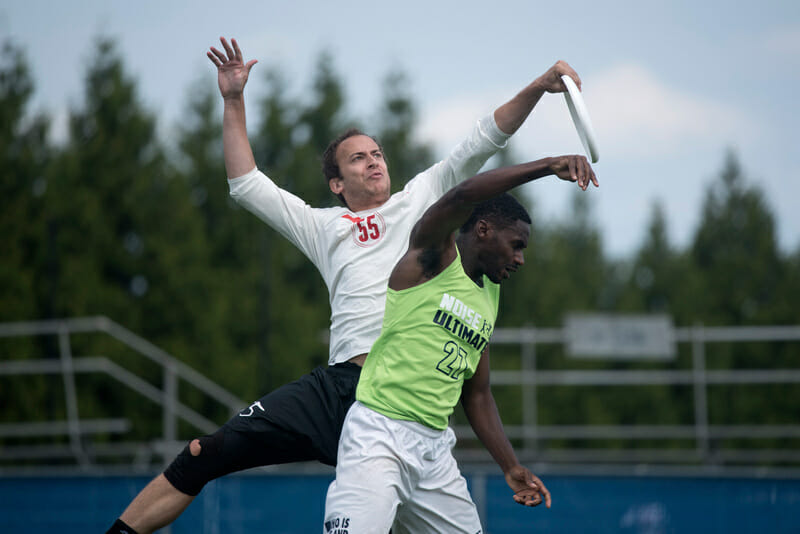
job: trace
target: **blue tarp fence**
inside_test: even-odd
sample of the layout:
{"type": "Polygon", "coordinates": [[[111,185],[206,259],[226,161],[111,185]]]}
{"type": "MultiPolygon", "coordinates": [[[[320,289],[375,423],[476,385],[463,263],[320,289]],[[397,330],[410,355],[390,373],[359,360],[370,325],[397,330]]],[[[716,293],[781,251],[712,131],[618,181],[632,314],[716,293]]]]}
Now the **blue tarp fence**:
{"type": "MultiPolygon", "coordinates": [[[[800,533],[800,479],[769,478],[543,475],[554,498],[553,507],[528,509],[513,503],[502,475],[466,475],[482,514],[485,534],[556,533],[629,533],[633,534],[700,533],[800,533]]],[[[324,497],[332,475],[246,475],[226,476],[209,484],[171,528],[172,534],[321,533],[324,497]]],[[[129,502],[149,480],[150,476],[37,476],[33,477],[0,477],[0,533],[103,533],[129,502]]]]}

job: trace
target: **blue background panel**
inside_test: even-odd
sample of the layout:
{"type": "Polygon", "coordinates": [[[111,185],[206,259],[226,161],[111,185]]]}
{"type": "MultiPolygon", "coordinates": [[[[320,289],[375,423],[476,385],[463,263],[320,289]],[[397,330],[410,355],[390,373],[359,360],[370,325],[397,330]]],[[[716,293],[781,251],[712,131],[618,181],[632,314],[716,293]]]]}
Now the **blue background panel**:
{"type": "MultiPolygon", "coordinates": [[[[577,532],[651,534],[682,533],[800,533],[800,479],[585,476],[549,476],[544,478],[553,496],[553,508],[525,508],[514,503],[502,476],[479,477],[485,481],[484,524],[486,534],[517,534],[522,532],[573,533],[577,532]]],[[[325,492],[331,479],[330,475],[238,475],[225,477],[209,484],[171,528],[173,534],[305,533],[321,531],[325,492]]],[[[0,532],[35,534],[104,532],[151,477],[100,476],[72,477],[0,477],[0,532]]]]}

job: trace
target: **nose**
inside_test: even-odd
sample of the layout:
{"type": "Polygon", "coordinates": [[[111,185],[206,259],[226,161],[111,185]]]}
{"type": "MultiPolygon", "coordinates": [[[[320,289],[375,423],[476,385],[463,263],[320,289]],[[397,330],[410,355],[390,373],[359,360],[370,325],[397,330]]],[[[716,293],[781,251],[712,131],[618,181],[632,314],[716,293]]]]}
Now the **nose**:
{"type": "Polygon", "coordinates": [[[515,252],[514,259],[515,263],[519,266],[523,266],[525,262],[524,259],[524,253],[520,250],[515,252]]]}

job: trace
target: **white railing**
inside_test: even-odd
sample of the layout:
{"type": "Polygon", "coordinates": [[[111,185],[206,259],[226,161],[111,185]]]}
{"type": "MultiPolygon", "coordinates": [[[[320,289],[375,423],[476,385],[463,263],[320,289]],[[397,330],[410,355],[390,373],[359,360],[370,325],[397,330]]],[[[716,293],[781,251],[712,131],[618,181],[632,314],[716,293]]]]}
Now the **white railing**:
{"type": "Polygon", "coordinates": [[[40,438],[44,436],[69,436],[69,445],[51,444],[27,444],[0,447],[0,471],[15,462],[32,460],[46,463],[50,460],[73,458],[82,471],[100,467],[102,457],[130,457],[143,468],[149,467],[149,459],[154,456],[165,460],[170,459],[179,445],[177,441],[177,422],[182,419],[203,433],[211,433],[220,426],[178,400],[179,381],[184,381],[225,407],[232,416],[246,404],[241,400],[203,375],[151,343],[105,317],[66,319],[4,323],[0,324],[0,338],[19,337],[56,336],[58,341],[58,358],[34,359],[8,359],[8,355],[0,355],[0,376],[45,375],[61,375],[64,387],[64,405],[66,409],[66,421],[15,421],[0,424],[0,439],[15,438],[40,438]],[[80,417],[75,375],[88,373],[104,374],[160,406],[163,410],[162,435],[146,442],[116,443],[88,443],[86,437],[94,434],[125,433],[132,429],[128,418],[88,419],[80,417]],[[117,364],[106,356],[73,356],[71,335],[97,332],[110,336],[140,355],[160,366],[162,370],[162,388],[157,387],[117,364]]]}
{"type": "MultiPolygon", "coordinates": [[[[674,328],[674,342],[690,346],[692,366],[675,369],[666,360],[661,369],[635,370],[598,370],[538,369],[536,348],[543,345],[567,345],[567,328],[542,328],[496,329],[491,345],[519,346],[519,371],[492,371],[492,385],[521,387],[522,424],[506,426],[506,433],[517,445],[517,453],[525,462],[545,466],[625,465],[630,466],[698,465],[714,468],[729,466],[800,465],[800,451],[797,447],[730,449],[718,446],[719,441],[732,438],[800,440],[800,405],[795,411],[797,419],[790,424],[710,424],[708,410],[708,388],[719,385],[800,384],[800,326],[716,327],[674,328]],[[608,425],[539,425],[537,394],[541,387],[629,386],[633,385],[682,385],[691,388],[693,419],[684,424],[608,425]],[[706,366],[706,347],[713,343],[744,343],[790,342],[797,347],[797,367],[782,369],[711,369],[706,366]],[[583,440],[616,439],[633,440],[685,440],[693,445],[683,448],[561,448],[548,446],[551,440],[583,440]]],[[[150,470],[171,459],[184,443],[177,441],[177,421],[185,421],[203,433],[213,432],[220,425],[180,402],[177,391],[182,380],[223,405],[232,416],[246,403],[166,352],[103,316],[84,318],[0,324],[0,337],[57,336],[59,358],[39,359],[12,359],[0,353],[0,378],[27,375],[60,375],[64,386],[65,421],[8,421],[8,416],[0,426],[0,473],[13,471],[14,463],[23,462],[52,470],[53,465],[73,462],[64,469],[103,470],[127,457],[131,462],[126,469],[150,470]],[[79,412],[75,376],[84,373],[104,374],[162,408],[162,433],[146,441],[112,442],[90,440],[94,434],[128,434],[132,425],[126,414],[105,419],[85,419],[79,412]],[[71,335],[93,332],[108,335],[161,367],[163,375],[160,388],[102,355],[77,356],[72,353],[71,335]],[[6,444],[30,438],[31,443],[11,446],[6,444]],[[42,443],[48,436],[61,438],[52,444],[42,443]],[[69,445],[63,445],[63,436],[69,436],[69,445]]],[[[492,461],[476,441],[470,427],[461,425],[454,428],[461,441],[456,452],[460,460],[477,465],[492,461]]]]}
{"type": "MultiPolygon", "coordinates": [[[[652,464],[675,463],[712,465],[800,464],[800,450],[796,447],[773,449],[759,449],[757,445],[746,449],[727,449],[711,445],[720,440],[732,438],[757,439],[800,439],[800,404],[795,408],[795,423],[782,425],[766,424],[715,425],[709,423],[708,402],[708,387],[720,385],[800,384],[800,326],[769,326],[707,327],[700,325],[674,329],[674,342],[691,346],[692,366],[687,369],[623,370],[543,370],[537,368],[536,351],[538,345],[565,345],[569,342],[567,328],[541,328],[497,329],[492,338],[492,346],[515,345],[520,347],[520,371],[492,371],[492,386],[520,386],[522,390],[522,424],[505,426],[508,437],[523,442],[518,452],[528,462],[548,463],[593,463],[652,464]],[[633,385],[691,385],[694,420],[682,425],[542,425],[538,423],[537,390],[545,386],[628,386],[633,385]],[[742,343],[791,342],[797,346],[797,367],[785,369],[708,369],[706,365],[706,346],[713,343],[742,343]],[[665,440],[683,439],[694,441],[694,448],[635,449],[547,448],[547,441],[555,439],[590,440],[594,439],[665,440]]],[[[477,448],[470,450],[461,450],[459,455],[463,461],[479,462],[487,459],[484,452],[477,448]]],[[[456,426],[456,434],[463,439],[475,438],[469,426],[456,426]]]]}

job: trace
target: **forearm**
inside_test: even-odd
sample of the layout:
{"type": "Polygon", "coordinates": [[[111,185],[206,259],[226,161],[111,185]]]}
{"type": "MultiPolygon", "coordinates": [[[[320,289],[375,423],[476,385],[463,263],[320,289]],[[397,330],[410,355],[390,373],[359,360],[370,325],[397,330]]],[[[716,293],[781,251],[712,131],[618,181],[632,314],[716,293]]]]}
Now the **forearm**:
{"type": "Polygon", "coordinates": [[[453,192],[462,203],[474,204],[501,194],[527,182],[553,174],[554,170],[552,166],[555,158],[543,158],[538,160],[512,166],[494,169],[474,176],[458,185],[453,192]]]}
{"type": "Polygon", "coordinates": [[[425,249],[441,243],[456,229],[467,220],[477,204],[530,181],[552,174],[565,181],[577,182],[584,191],[590,182],[598,186],[594,172],[585,157],[572,155],[552,157],[508,167],[495,169],[473,176],[450,190],[426,211],[412,231],[411,247],[425,249]]]}
{"type": "Polygon", "coordinates": [[[481,118],[467,137],[457,144],[453,148],[444,159],[418,175],[408,183],[407,187],[423,181],[428,183],[429,187],[436,199],[442,196],[451,189],[468,178],[475,175],[498,150],[506,146],[508,137],[497,125],[494,117],[490,114],[481,118]]]}
{"type": "Polygon", "coordinates": [[[510,100],[495,110],[494,114],[495,120],[499,128],[506,134],[511,135],[515,133],[525,121],[545,92],[545,89],[538,79],[527,86],[510,100]]]}
{"type": "Polygon", "coordinates": [[[553,173],[552,164],[555,158],[545,158],[535,161],[491,170],[471,177],[450,190],[424,214],[412,231],[411,248],[426,248],[448,236],[468,219],[475,206],[481,202],[496,196],[524,183],[553,173]]]}
{"type": "Polygon", "coordinates": [[[476,435],[486,448],[505,474],[512,468],[519,464],[517,457],[505,433],[493,396],[489,393],[487,394],[474,395],[463,403],[464,409],[471,426],[476,435]]]}
{"type": "Polygon", "coordinates": [[[241,176],[252,170],[256,165],[252,150],[247,136],[246,119],[243,94],[235,97],[224,98],[223,124],[223,147],[226,172],[229,179],[241,176]]]}

